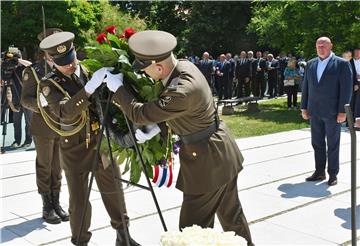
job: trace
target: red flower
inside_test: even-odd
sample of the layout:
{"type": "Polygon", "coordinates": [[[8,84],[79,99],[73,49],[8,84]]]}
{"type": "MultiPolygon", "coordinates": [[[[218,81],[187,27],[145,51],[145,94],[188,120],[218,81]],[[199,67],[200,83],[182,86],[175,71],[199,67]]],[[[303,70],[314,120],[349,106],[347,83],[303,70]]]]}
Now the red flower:
{"type": "Polygon", "coordinates": [[[135,30],[131,28],[126,28],[124,31],[125,38],[129,39],[134,33],[135,35],[135,30]]]}
{"type": "Polygon", "coordinates": [[[122,34],[117,37],[120,39],[124,39],[126,37],[124,36],[126,35],[122,34]]]}
{"type": "Polygon", "coordinates": [[[96,41],[100,44],[105,43],[103,42],[107,42],[106,34],[104,33],[102,33],[98,35],[96,39],[96,41]]]}
{"type": "Polygon", "coordinates": [[[106,33],[107,32],[111,34],[116,34],[116,27],[113,25],[111,26],[106,27],[105,31],[106,29],[106,33]]]}

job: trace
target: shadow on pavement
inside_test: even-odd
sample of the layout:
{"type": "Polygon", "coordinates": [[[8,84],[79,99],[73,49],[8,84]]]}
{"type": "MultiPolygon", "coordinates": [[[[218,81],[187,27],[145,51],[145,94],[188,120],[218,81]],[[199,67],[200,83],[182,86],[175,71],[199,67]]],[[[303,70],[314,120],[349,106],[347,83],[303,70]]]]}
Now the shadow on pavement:
{"type": "Polygon", "coordinates": [[[1,243],[3,243],[11,241],[20,237],[23,237],[32,232],[32,231],[39,230],[46,228],[46,222],[41,218],[35,218],[37,219],[28,220],[24,222],[18,224],[5,226],[0,229],[1,237],[1,243]],[[13,233],[6,233],[6,229],[13,233]]]}
{"type": "MultiPolygon", "coordinates": [[[[351,208],[338,208],[334,210],[335,217],[336,216],[344,220],[345,222],[341,225],[343,228],[351,230],[351,208]]],[[[356,208],[357,218],[356,225],[356,229],[360,229],[360,206],[359,204],[356,208]]]]}
{"type": "Polygon", "coordinates": [[[285,194],[281,194],[281,197],[286,198],[306,197],[310,197],[315,198],[325,197],[331,194],[331,192],[327,190],[329,187],[326,182],[318,183],[320,182],[304,182],[300,183],[297,183],[293,184],[289,183],[280,185],[277,189],[285,194]]]}

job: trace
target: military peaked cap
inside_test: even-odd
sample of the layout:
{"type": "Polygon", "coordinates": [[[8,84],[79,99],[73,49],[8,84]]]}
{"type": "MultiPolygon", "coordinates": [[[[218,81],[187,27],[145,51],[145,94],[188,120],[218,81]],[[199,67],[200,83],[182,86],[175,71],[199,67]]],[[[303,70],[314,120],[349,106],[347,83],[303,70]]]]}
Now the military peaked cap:
{"type": "Polygon", "coordinates": [[[75,36],[73,33],[69,32],[58,32],[53,34],[52,34],[41,41],[40,45],[40,49],[44,50],[44,51],[49,53],[53,58],[54,62],[58,65],[63,66],[72,63],[75,58],[75,52],[73,44],[73,39],[74,41],[75,36]]]}
{"type": "Polygon", "coordinates": [[[167,32],[155,30],[148,30],[146,31],[138,32],[131,36],[128,41],[130,50],[132,51],[135,56],[135,60],[132,67],[136,70],[140,70],[145,68],[153,63],[156,63],[164,60],[170,56],[173,50],[177,46],[177,41],[175,37],[171,34],[167,32]]]}

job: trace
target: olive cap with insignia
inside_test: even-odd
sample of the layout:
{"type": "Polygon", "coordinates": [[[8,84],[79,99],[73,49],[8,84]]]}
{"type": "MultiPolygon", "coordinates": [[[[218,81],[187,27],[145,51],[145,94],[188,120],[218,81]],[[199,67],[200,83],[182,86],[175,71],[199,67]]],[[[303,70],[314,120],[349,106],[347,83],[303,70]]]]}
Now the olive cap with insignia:
{"type": "Polygon", "coordinates": [[[131,36],[128,41],[129,47],[135,56],[135,60],[132,66],[134,70],[139,70],[144,69],[150,65],[164,60],[170,56],[177,43],[176,37],[167,32],[155,30],[145,30],[147,31],[138,32],[131,36]]]}
{"type": "Polygon", "coordinates": [[[45,37],[44,35],[44,31],[38,34],[37,37],[38,40],[41,41],[46,37],[47,37],[55,33],[62,32],[63,32],[63,30],[59,28],[47,28],[45,31],[45,37]]]}
{"type": "Polygon", "coordinates": [[[73,41],[75,37],[74,33],[68,32],[58,32],[49,36],[42,40],[39,46],[43,50],[53,57],[53,61],[58,65],[63,66],[72,63],[75,58],[75,50],[73,45],[73,41]]]}

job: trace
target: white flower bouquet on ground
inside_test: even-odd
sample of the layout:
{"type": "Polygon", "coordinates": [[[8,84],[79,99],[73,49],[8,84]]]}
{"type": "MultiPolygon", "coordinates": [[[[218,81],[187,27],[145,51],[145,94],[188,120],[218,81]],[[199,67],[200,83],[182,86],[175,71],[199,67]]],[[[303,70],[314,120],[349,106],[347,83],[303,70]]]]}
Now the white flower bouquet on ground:
{"type": "Polygon", "coordinates": [[[178,231],[179,232],[166,232],[161,236],[160,243],[161,246],[236,246],[247,246],[246,240],[241,237],[235,235],[235,233],[231,231],[229,232],[218,232],[211,228],[201,228],[200,226],[194,225],[195,226],[185,228],[182,232],[178,231]]]}

